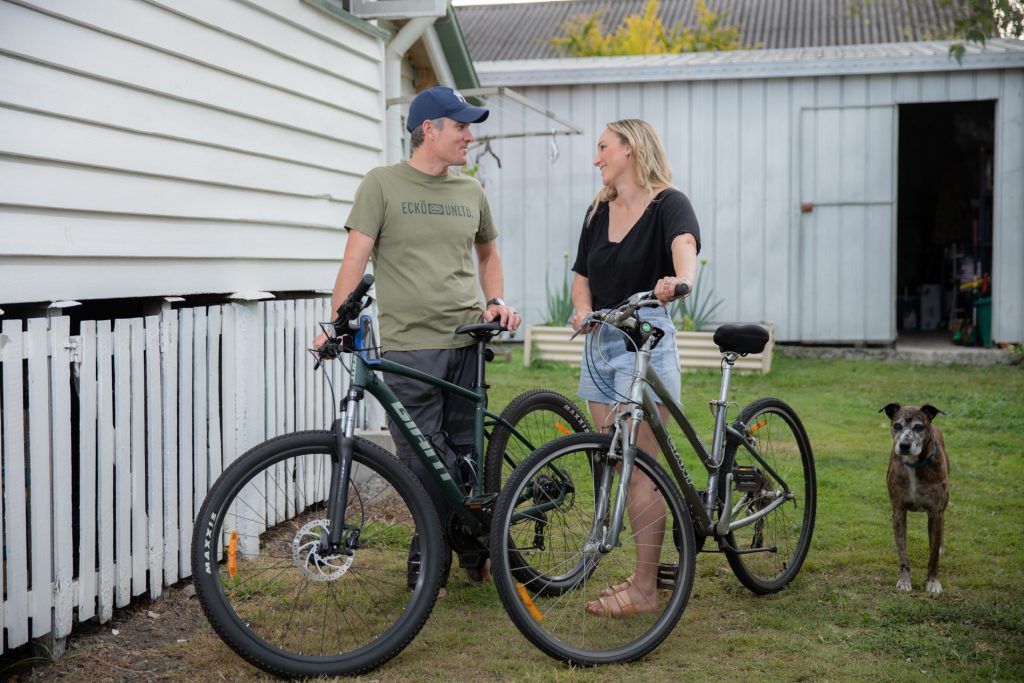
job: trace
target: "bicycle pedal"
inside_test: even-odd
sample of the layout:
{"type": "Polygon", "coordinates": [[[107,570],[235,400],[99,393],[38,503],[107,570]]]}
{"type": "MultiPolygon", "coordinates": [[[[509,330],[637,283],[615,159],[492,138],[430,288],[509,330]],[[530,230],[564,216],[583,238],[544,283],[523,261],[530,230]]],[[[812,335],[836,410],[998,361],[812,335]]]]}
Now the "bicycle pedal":
{"type": "Polygon", "coordinates": [[[659,590],[671,590],[675,587],[678,569],[675,565],[663,564],[659,564],[656,579],[656,588],[659,590]]]}
{"type": "Polygon", "coordinates": [[[756,467],[750,466],[737,466],[732,468],[733,482],[736,488],[741,491],[757,491],[762,488],[763,478],[762,474],[756,467]]]}
{"type": "Polygon", "coordinates": [[[472,497],[466,497],[463,502],[466,508],[475,511],[483,511],[489,514],[492,510],[499,494],[495,493],[472,497]]]}

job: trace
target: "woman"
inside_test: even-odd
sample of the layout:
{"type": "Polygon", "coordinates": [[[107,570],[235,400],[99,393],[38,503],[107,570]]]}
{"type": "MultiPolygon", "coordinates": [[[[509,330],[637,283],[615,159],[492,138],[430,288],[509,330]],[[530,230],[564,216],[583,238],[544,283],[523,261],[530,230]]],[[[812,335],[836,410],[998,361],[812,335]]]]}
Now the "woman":
{"type": "MultiPolygon", "coordinates": [[[[654,129],[643,120],[629,119],[609,123],[599,139],[593,164],[600,169],[603,186],[588,209],[573,270],[575,274],[572,295],[575,312],[571,323],[577,330],[590,312],[613,306],[635,292],[652,290],[663,306],[641,310],[640,316],[667,332],[652,354],[651,364],[668,389],[678,397],[681,383],[674,327],[664,306],[675,298],[675,286],[682,281],[692,286],[700,244],[698,223],[687,197],[671,185],[671,170],[662,145],[654,129]]],[[[587,611],[596,615],[619,617],[658,611],[657,570],[665,525],[663,504],[656,504],[660,495],[649,478],[635,469],[629,487],[627,511],[635,536],[637,566],[634,575],[622,583],[606,588],[599,598],[587,604],[587,611]]],[[[606,330],[587,345],[600,344],[581,364],[579,396],[587,401],[595,424],[608,429],[614,422],[616,405],[627,398],[635,356],[627,351],[621,335],[606,330]]],[[[651,429],[645,422],[639,430],[638,446],[654,456],[660,451],[651,429]]],[[[663,421],[668,419],[668,410],[658,402],[663,421]]]]}

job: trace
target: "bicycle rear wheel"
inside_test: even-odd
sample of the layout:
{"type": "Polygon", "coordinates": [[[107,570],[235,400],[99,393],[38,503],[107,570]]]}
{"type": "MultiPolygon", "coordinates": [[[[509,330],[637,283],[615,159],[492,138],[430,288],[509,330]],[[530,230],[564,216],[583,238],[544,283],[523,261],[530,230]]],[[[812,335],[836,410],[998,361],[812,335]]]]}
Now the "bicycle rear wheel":
{"type": "Polygon", "coordinates": [[[330,524],[327,508],[334,435],[324,430],[280,436],[252,449],[225,471],[209,492],[199,512],[193,535],[192,563],[196,591],[207,618],[220,637],[243,658],[267,672],[284,677],[348,676],[375,668],[402,650],[416,635],[432,611],[440,582],[441,559],[437,552],[423,552],[418,571],[410,574],[409,549],[414,534],[419,534],[421,549],[439,548],[442,540],[436,515],[419,481],[387,452],[361,438],[355,442],[344,520],[352,554],[322,555],[316,545],[330,524]]]}
{"type": "MultiPolygon", "coordinates": [[[[548,655],[571,664],[590,665],[624,662],[639,658],[660,644],[676,625],[688,601],[695,571],[695,545],[692,524],[685,502],[665,471],[647,454],[638,451],[633,476],[644,475],[654,484],[648,505],[638,515],[643,521],[635,527],[627,514],[619,546],[604,554],[595,549],[609,521],[601,481],[611,482],[607,490],[616,491],[620,475],[619,458],[610,458],[613,440],[607,434],[583,433],[567,436],[543,446],[516,468],[498,500],[491,531],[492,572],[499,597],[516,626],[529,640],[548,655]],[[643,613],[616,619],[587,613],[586,604],[600,597],[603,589],[628,581],[637,572],[656,577],[656,593],[646,602],[636,604],[643,613]],[[638,566],[638,547],[661,546],[648,565],[638,566]],[[533,570],[533,575],[523,581],[520,570],[524,559],[533,570]],[[548,583],[562,583],[559,589],[551,592],[548,583]]],[[[610,612],[620,611],[624,602],[606,602],[610,612]]]]}
{"type": "Polygon", "coordinates": [[[726,449],[720,481],[723,499],[733,502],[732,520],[757,513],[782,497],[788,499],[751,524],[733,530],[725,539],[733,550],[726,549],[725,554],[737,578],[754,593],[765,594],[780,591],[797,575],[808,553],[814,525],[816,506],[816,480],[811,446],[803,426],[794,410],[778,398],[761,398],[742,410],[739,422],[744,425],[753,453],[742,443],[731,442],[726,449]],[[725,473],[732,473],[732,491],[725,490],[725,473]]]}
{"type": "Polygon", "coordinates": [[[571,399],[550,390],[538,389],[524,392],[513,399],[499,416],[513,426],[519,435],[500,425],[494,428],[489,438],[484,465],[485,492],[498,493],[514,468],[539,447],[557,438],[578,432],[591,431],[590,422],[571,399]]]}

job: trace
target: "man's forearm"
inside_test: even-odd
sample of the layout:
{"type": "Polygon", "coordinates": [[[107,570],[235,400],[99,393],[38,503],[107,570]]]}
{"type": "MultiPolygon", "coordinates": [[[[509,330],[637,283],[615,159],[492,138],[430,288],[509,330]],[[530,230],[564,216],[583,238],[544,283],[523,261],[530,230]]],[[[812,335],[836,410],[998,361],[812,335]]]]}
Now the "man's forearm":
{"type": "Polygon", "coordinates": [[[500,254],[495,250],[479,261],[481,286],[486,301],[496,298],[504,298],[503,283],[503,269],[500,254]]]}
{"type": "Polygon", "coordinates": [[[374,243],[373,239],[362,233],[352,230],[349,234],[342,262],[337,275],[332,296],[332,312],[337,310],[340,305],[356,286],[365,272],[374,243]]]}

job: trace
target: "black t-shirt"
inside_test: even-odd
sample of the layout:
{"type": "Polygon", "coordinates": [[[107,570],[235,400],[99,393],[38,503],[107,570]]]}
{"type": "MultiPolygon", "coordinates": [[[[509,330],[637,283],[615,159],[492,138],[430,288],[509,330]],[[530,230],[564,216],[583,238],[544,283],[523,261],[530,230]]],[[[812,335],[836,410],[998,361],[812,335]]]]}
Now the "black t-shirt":
{"type": "Polygon", "coordinates": [[[609,209],[607,203],[600,203],[590,224],[584,223],[573,271],[588,278],[594,310],[611,307],[636,292],[653,289],[659,278],[675,275],[671,251],[672,240],[680,234],[689,233],[696,239],[698,253],[700,249],[700,235],[698,222],[688,198],[679,190],[667,188],[656,195],[638,221],[619,243],[613,243],[608,240],[609,209]]]}

